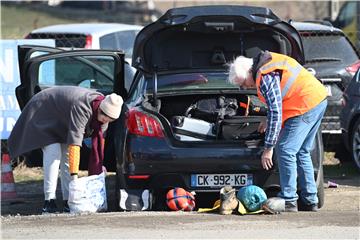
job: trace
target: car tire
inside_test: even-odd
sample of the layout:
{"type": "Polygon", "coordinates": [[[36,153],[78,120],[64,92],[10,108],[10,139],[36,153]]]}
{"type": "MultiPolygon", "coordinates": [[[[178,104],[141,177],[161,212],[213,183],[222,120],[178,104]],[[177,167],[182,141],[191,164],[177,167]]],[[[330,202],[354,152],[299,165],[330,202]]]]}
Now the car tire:
{"type": "Polygon", "coordinates": [[[360,172],[360,118],[359,118],[352,127],[350,135],[351,135],[350,140],[350,144],[351,154],[352,158],[358,169],[360,172]]]}
{"type": "Polygon", "coordinates": [[[324,203],[325,196],[324,189],[324,179],[323,166],[322,164],[320,168],[319,166],[319,170],[318,172],[316,181],[317,187],[318,204],[318,208],[319,208],[323,207],[324,203]]]}
{"type": "Polygon", "coordinates": [[[321,131],[319,130],[316,135],[314,144],[314,148],[311,155],[312,156],[313,166],[318,169],[316,176],[315,174],[316,180],[317,191],[318,201],[318,208],[321,208],[324,204],[324,200],[325,196],[324,191],[324,177],[323,164],[324,152],[324,148],[321,131]]]}

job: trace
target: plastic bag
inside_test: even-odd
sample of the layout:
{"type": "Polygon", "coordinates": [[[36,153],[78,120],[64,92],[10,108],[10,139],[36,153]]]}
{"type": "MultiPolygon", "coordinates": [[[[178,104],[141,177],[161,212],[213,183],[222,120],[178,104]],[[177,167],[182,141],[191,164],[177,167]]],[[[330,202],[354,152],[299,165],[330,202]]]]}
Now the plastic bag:
{"type": "Polygon", "coordinates": [[[69,196],[68,203],[71,213],[94,212],[107,211],[107,200],[105,182],[105,171],[102,174],[79,178],[71,181],[69,185],[69,196]]]}

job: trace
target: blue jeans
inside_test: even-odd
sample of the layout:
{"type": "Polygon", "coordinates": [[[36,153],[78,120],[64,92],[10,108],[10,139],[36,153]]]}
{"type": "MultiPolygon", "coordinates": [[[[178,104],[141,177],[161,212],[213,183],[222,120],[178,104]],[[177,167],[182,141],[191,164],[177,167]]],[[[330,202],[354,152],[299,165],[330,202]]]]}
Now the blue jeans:
{"type": "Polygon", "coordinates": [[[316,181],[315,183],[313,166],[310,153],[313,148],[315,136],[320,126],[322,118],[326,109],[327,104],[327,100],[324,100],[314,108],[302,115],[290,118],[284,122],[284,126],[281,131],[279,137],[276,147],[276,151],[280,176],[280,182],[281,192],[279,193],[279,197],[283,198],[287,201],[292,202],[297,201],[298,197],[297,192],[297,178],[298,178],[300,190],[300,198],[305,205],[318,204],[316,181]]]}

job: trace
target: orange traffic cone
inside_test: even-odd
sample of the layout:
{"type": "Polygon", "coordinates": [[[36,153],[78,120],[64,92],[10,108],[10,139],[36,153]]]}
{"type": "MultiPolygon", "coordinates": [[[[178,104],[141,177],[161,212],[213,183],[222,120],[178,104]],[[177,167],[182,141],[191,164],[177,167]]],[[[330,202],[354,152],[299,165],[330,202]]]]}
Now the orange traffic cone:
{"type": "Polygon", "coordinates": [[[2,169],[1,174],[1,200],[9,200],[17,198],[17,192],[16,194],[14,179],[10,162],[10,158],[8,154],[0,154],[2,155],[2,159],[1,168],[2,169]]]}

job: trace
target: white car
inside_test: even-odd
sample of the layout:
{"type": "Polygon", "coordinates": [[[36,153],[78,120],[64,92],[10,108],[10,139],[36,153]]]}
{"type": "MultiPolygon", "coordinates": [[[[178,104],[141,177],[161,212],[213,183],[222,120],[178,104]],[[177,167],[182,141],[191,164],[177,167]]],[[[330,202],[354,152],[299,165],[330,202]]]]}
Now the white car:
{"type": "Polygon", "coordinates": [[[56,47],[65,48],[76,48],[99,49],[123,50],[125,53],[125,60],[131,64],[131,59],[133,48],[135,38],[137,34],[143,27],[138,25],[123,24],[115,23],[81,23],[77,24],[68,24],[54,25],[36,29],[34,30],[25,37],[28,39],[55,39],[56,47]]]}

